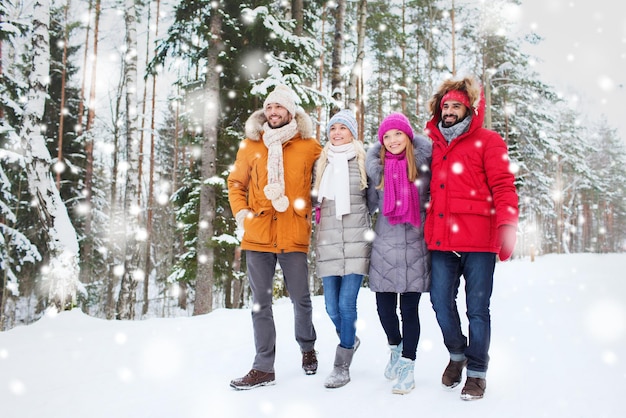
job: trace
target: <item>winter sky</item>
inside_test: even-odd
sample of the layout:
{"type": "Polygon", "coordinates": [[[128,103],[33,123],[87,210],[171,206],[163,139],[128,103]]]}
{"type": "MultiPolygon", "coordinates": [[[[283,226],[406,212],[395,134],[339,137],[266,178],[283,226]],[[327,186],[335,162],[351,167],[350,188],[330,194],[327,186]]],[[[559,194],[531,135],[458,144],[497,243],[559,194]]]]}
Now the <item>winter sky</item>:
{"type": "Polygon", "coordinates": [[[529,48],[528,53],[539,58],[542,62],[536,63],[536,68],[544,82],[554,86],[568,100],[576,104],[583,114],[588,114],[595,120],[605,114],[611,126],[619,129],[622,138],[626,141],[626,120],[623,108],[626,101],[626,15],[616,9],[614,0],[522,0],[521,11],[521,30],[532,29],[545,39],[538,46],[529,48]]]}

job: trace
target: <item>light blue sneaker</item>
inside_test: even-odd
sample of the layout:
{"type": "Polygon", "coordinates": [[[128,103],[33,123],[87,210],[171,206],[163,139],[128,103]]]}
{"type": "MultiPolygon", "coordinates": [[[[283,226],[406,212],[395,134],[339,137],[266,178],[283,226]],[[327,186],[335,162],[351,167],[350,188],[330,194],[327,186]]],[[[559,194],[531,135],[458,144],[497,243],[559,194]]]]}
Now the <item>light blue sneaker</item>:
{"type": "Polygon", "coordinates": [[[384,373],[385,378],[392,380],[396,378],[398,374],[398,362],[401,357],[403,345],[401,341],[399,345],[389,345],[391,352],[389,361],[386,367],[384,373]]]}
{"type": "Polygon", "coordinates": [[[408,394],[415,387],[414,376],[414,367],[415,361],[407,358],[401,357],[398,362],[397,371],[398,380],[394,385],[392,389],[392,393],[397,394],[408,394]]]}

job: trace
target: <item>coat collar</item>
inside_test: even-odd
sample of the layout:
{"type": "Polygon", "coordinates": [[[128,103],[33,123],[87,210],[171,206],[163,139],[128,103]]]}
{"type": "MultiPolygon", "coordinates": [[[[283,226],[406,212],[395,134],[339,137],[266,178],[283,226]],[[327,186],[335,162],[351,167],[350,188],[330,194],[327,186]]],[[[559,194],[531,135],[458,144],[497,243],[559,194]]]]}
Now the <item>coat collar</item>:
{"type": "MultiPolygon", "coordinates": [[[[258,141],[262,138],[263,126],[267,119],[262,108],[251,114],[245,124],[245,134],[248,139],[258,141]]],[[[311,118],[302,109],[297,109],[295,117],[298,131],[303,139],[312,138],[313,136],[313,123],[311,118]]]]}

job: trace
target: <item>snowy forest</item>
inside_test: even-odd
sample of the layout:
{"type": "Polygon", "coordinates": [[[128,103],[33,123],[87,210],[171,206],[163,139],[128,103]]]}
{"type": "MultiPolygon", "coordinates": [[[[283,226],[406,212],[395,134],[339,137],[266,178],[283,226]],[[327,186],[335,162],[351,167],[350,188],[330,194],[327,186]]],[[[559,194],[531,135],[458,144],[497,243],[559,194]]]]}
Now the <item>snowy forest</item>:
{"type": "MultiPolygon", "coordinates": [[[[317,1],[292,0],[232,1],[218,0],[2,0],[0,10],[0,331],[36,321],[48,309],[68,310],[77,307],[93,317],[128,320],[205,314],[217,308],[241,308],[248,303],[244,257],[239,249],[225,181],[235,157],[247,117],[262,106],[265,95],[281,82],[292,87],[317,126],[316,135],[323,145],[326,120],[339,109],[350,108],[358,115],[360,141],[375,142],[379,122],[391,111],[402,111],[420,132],[429,118],[425,105],[443,78],[469,73],[482,80],[487,108],[486,127],[496,131],[507,141],[520,199],[520,220],[515,257],[532,257],[549,253],[622,252],[626,249],[626,143],[607,119],[592,120],[572,109],[555,89],[541,80],[523,46],[543,41],[538,33],[518,31],[508,19],[520,0],[467,1],[455,0],[374,1],[353,0],[317,1]]],[[[311,269],[311,290],[319,295],[322,285],[311,269]]],[[[278,271],[275,296],[284,295],[278,271]]]]}

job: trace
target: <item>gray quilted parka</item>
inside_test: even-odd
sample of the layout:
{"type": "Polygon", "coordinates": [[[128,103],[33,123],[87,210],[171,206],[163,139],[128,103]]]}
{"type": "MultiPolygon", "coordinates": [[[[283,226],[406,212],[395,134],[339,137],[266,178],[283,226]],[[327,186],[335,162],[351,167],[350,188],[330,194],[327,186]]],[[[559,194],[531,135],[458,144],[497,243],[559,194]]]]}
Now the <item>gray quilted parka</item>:
{"type": "Polygon", "coordinates": [[[432,145],[429,139],[421,135],[415,135],[413,141],[414,153],[418,170],[418,186],[420,202],[421,227],[417,228],[409,223],[391,225],[382,213],[384,190],[375,189],[381,180],[383,169],[380,158],[380,150],[382,146],[379,142],[372,144],[368,150],[366,160],[366,166],[369,188],[377,191],[368,195],[368,206],[373,210],[378,210],[375,228],[376,236],[374,240],[371,256],[369,274],[369,288],[375,292],[392,292],[396,293],[415,292],[426,292],[430,291],[431,271],[430,255],[424,239],[424,225],[426,213],[426,205],[429,200],[430,190],[432,145]]]}
{"type": "Polygon", "coordinates": [[[349,274],[359,274],[364,275],[368,274],[371,246],[371,241],[366,238],[372,235],[370,213],[367,206],[367,189],[361,190],[358,164],[356,157],[348,161],[350,181],[350,214],[343,215],[340,221],[335,218],[335,201],[324,199],[319,207],[320,213],[319,222],[316,226],[316,242],[315,246],[316,260],[316,273],[318,277],[337,276],[343,276],[349,274]]]}

